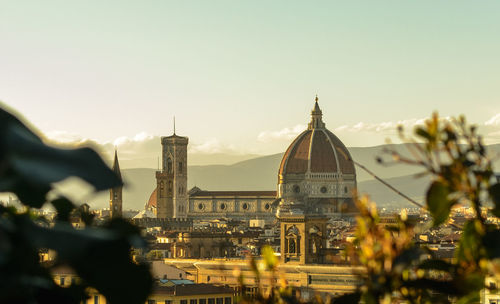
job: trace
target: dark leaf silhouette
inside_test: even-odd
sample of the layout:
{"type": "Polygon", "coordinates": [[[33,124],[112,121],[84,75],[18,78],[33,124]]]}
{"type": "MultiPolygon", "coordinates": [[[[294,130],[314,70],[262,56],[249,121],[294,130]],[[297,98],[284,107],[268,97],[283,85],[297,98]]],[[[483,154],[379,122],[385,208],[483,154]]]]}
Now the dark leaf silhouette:
{"type": "MultiPolygon", "coordinates": [[[[144,303],[151,289],[152,279],[147,265],[134,263],[130,255],[132,246],[139,248],[145,246],[145,241],[141,238],[139,229],[122,219],[114,219],[99,227],[91,227],[93,216],[84,207],[77,208],[68,198],[61,197],[50,202],[57,212],[53,225],[48,225],[48,220],[31,212],[29,208],[22,213],[14,208],[0,205],[0,303],[81,303],[86,300],[88,287],[95,288],[112,303],[144,303]],[[70,267],[81,280],[64,287],[58,286],[52,277],[51,270],[60,265],[70,267]],[[39,252],[47,249],[54,250],[58,257],[50,263],[42,265],[39,260],[39,252]],[[86,224],[84,229],[74,229],[70,223],[71,220],[78,217],[86,224]]],[[[103,161],[96,152],[89,148],[73,149],[63,149],[46,145],[39,137],[14,116],[0,108],[0,192],[14,192],[25,206],[39,209],[46,201],[46,195],[52,188],[52,184],[71,176],[78,177],[88,182],[98,191],[121,185],[121,181],[103,161]]]]}
{"type": "Polygon", "coordinates": [[[495,216],[500,217],[500,183],[496,183],[489,188],[489,192],[491,197],[494,204],[494,207],[492,211],[495,216]]]}
{"type": "Polygon", "coordinates": [[[96,152],[89,148],[69,149],[63,149],[49,146],[43,143],[39,137],[14,116],[0,108],[0,192],[14,192],[23,203],[36,208],[41,207],[45,201],[45,195],[51,188],[51,184],[65,179],[71,176],[79,177],[89,183],[97,190],[104,190],[121,184],[120,180],[102,160],[96,152]]]}
{"type": "Polygon", "coordinates": [[[75,207],[73,203],[66,198],[59,198],[52,201],[51,202],[51,203],[57,211],[57,215],[56,219],[60,221],[63,221],[68,222],[72,211],[73,211],[75,207]]]}

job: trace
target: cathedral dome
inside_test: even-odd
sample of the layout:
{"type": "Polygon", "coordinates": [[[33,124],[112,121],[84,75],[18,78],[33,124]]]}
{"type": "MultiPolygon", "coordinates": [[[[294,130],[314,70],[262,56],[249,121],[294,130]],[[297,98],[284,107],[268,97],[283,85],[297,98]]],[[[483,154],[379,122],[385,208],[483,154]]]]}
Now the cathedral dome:
{"type": "Polygon", "coordinates": [[[155,188],[151,194],[147,203],[146,204],[145,209],[147,210],[152,208],[156,208],[157,206],[157,188],[155,188]]]}
{"type": "Polygon", "coordinates": [[[357,187],[355,167],[351,155],[346,147],[337,136],[327,129],[322,119],[322,114],[317,97],[311,115],[311,120],[306,130],[299,135],[289,146],[282,159],[278,174],[278,196],[281,200],[279,208],[281,217],[285,215],[298,214],[297,210],[301,209],[304,214],[319,214],[331,216],[341,213],[347,213],[355,210],[354,197],[357,187]]]}
{"type": "Polygon", "coordinates": [[[303,132],[294,140],[285,153],[281,162],[279,170],[279,178],[282,179],[291,174],[295,175],[299,174],[314,173],[335,173],[340,175],[349,174],[355,174],[354,164],[349,152],[343,143],[332,132],[325,128],[325,125],[322,120],[322,114],[316,98],[315,106],[311,114],[312,118],[307,130],[303,132]]]}

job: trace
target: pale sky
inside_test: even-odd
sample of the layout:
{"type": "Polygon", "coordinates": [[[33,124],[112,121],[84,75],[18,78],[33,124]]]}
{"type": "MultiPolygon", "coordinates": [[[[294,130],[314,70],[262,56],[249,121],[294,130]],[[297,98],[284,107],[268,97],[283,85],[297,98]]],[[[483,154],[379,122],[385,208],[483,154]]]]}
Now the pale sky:
{"type": "Polygon", "coordinates": [[[367,146],[383,144],[399,121],[410,127],[436,110],[443,116],[466,114],[468,120],[479,124],[489,143],[500,143],[500,1],[205,1],[66,1],[0,1],[0,100],[21,113],[49,137],[64,141],[88,138],[103,143],[141,142],[145,139],[172,133],[172,116],[176,116],[178,134],[190,137],[190,152],[211,153],[271,154],[284,151],[291,141],[307,124],[315,95],[319,95],[326,125],[349,146],[367,146]]]}

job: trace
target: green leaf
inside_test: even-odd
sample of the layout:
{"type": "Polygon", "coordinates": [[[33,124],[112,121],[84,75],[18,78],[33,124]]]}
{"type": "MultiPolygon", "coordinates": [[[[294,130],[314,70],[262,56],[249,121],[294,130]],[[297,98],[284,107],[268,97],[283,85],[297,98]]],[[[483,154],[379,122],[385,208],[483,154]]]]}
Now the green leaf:
{"type": "Polygon", "coordinates": [[[459,304],[466,304],[479,303],[480,299],[480,295],[478,290],[477,292],[472,292],[460,298],[456,303],[459,304]]]}
{"type": "Polygon", "coordinates": [[[500,258],[500,230],[492,230],[494,231],[489,231],[484,235],[483,240],[483,244],[485,247],[489,258],[491,259],[500,258]]]}
{"type": "Polygon", "coordinates": [[[423,138],[428,140],[432,138],[431,137],[430,134],[423,128],[419,127],[415,129],[415,133],[419,136],[423,138]]]}
{"type": "Polygon", "coordinates": [[[470,273],[467,273],[461,276],[455,276],[455,282],[462,292],[462,296],[457,301],[457,303],[479,303],[479,297],[481,290],[483,290],[485,286],[485,276],[479,271],[475,271],[470,273]]]}
{"type": "Polygon", "coordinates": [[[429,188],[427,192],[426,199],[427,207],[429,211],[433,217],[433,225],[437,226],[443,223],[448,219],[451,208],[454,202],[448,199],[448,195],[451,193],[447,185],[440,181],[434,181],[429,188]]]}
{"type": "Polygon", "coordinates": [[[495,216],[500,217],[500,183],[497,183],[489,187],[489,193],[493,202],[495,205],[492,211],[492,212],[495,216]]]}
{"type": "Polygon", "coordinates": [[[458,262],[464,261],[467,262],[475,260],[479,257],[479,251],[481,248],[481,237],[477,231],[476,226],[476,220],[470,220],[465,223],[460,241],[458,246],[455,251],[455,255],[458,262]]]}

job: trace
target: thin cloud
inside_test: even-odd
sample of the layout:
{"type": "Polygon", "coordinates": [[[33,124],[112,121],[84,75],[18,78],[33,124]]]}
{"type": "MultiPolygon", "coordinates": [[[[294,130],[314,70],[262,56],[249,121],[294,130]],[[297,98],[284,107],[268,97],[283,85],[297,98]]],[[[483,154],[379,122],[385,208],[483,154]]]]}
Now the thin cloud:
{"type": "Polygon", "coordinates": [[[307,128],[306,127],[305,125],[300,124],[290,128],[284,128],[278,131],[264,131],[260,132],[257,138],[259,142],[270,142],[276,140],[289,140],[293,139],[307,128]]]}
{"type": "Polygon", "coordinates": [[[97,150],[108,158],[111,158],[115,148],[119,150],[120,159],[126,160],[128,159],[157,157],[161,150],[160,145],[160,137],[143,132],[131,137],[123,136],[117,138],[111,141],[95,141],[84,138],[80,135],[63,131],[52,131],[46,133],[45,137],[52,143],[69,148],[75,148],[89,146],[97,150]]]}
{"type": "Polygon", "coordinates": [[[123,136],[119,137],[112,142],[116,146],[121,146],[144,142],[153,140],[159,138],[159,136],[157,136],[151,135],[145,132],[141,132],[131,138],[126,136],[123,136]]]}
{"type": "Polygon", "coordinates": [[[335,131],[340,132],[344,131],[356,133],[363,132],[374,132],[378,133],[383,132],[389,132],[396,131],[397,127],[401,125],[406,128],[413,127],[418,124],[423,124],[424,120],[420,119],[410,119],[408,120],[390,121],[375,123],[371,123],[359,122],[351,126],[347,125],[343,125],[334,129],[335,131]]]}
{"type": "MultiPolygon", "coordinates": [[[[51,142],[69,147],[75,147],[84,145],[86,143],[91,143],[93,146],[97,145],[100,150],[107,154],[112,154],[111,152],[115,147],[119,150],[119,154],[126,158],[156,156],[161,153],[161,137],[156,135],[149,134],[145,132],[141,132],[132,137],[126,136],[121,136],[111,141],[96,142],[85,139],[76,134],[63,131],[53,131],[47,133],[46,136],[51,142]]],[[[190,153],[200,153],[204,154],[217,153],[239,153],[234,145],[222,143],[218,138],[210,138],[205,141],[200,143],[191,143],[188,147],[190,153]]]]}
{"type": "MultiPolygon", "coordinates": [[[[400,120],[396,121],[388,121],[375,123],[371,123],[359,122],[353,125],[343,125],[334,129],[334,131],[339,132],[345,132],[360,133],[364,132],[369,133],[392,133],[396,132],[397,128],[401,126],[406,129],[410,130],[419,125],[424,125],[426,119],[415,119],[400,120]]],[[[446,120],[450,120],[450,117],[442,117],[439,119],[446,120]]]]}
{"type": "Polygon", "coordinates": [[[239,153],[234,145],[229,144],[225,144],[221,142],[216,138],[211,138],[202,143],[194,143],[189,146],[189,152],[192,153],[208,154],[223,153],[239,153]]]}
{"type": "Polygon", "coordinates": [[[499,113],[492,117],[484,123],[487,126],[500,126],[500,113],[499,113]]]}
{"type": "Polygon", "coordinates": [[[486,134],[484,137],[486,143],[489,144],[494,144],[499,142],[500,140],[500,112],[492,117],[488,120],[484,122],[483,129],[484,134],[486,134]]]}

